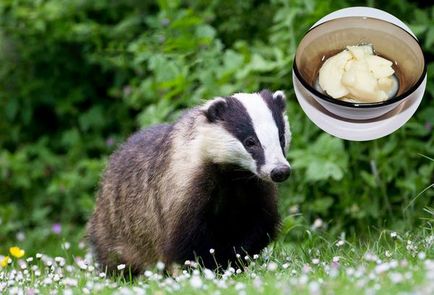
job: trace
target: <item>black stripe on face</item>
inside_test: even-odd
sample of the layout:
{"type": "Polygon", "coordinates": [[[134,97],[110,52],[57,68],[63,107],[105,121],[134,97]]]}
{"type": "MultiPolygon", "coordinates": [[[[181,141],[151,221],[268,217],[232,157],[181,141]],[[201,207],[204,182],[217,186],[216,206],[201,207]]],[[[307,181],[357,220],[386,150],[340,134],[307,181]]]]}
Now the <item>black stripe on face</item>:
{"type": "Polygon", "coordinates": [[[284,98],[280,97],[273,98],[273,93],[270,91],[265,89],[260,92],[261,96],[266,103],[271,112],[276,125],[278,129],[279,139],[283,154],[285,154],[285,126],[283,114],[285,110],[285,103],[284,98]]]}
{"type": "Polygon", "coordinates": [[[220,106],[221,109],[217,112],[218,119],[215,120],[221,122],[224,128],[242,143],[245,148],[251,155],[255,161],[258,169],[265,164],[265,157],[263,149],[254,129],[252,121],[245,107],[240,101],[233,97],[226,97],[225,100],[224,106],[220,106]],[[256,144],[252,146],[245,144],[247,138],[255,140],[256,144]]]}

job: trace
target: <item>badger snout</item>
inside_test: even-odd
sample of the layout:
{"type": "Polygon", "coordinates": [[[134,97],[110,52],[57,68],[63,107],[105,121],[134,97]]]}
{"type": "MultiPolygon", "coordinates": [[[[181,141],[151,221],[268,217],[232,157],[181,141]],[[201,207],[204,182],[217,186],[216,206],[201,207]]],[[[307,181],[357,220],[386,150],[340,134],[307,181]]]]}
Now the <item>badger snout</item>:
{"type": "Polygon", "coordinates": [[[272,169],[270,173],[270,177],[273,182],[282,182],[288,178],[290,176],[291,172],[291,167],[288,165],[279,165],[272,169]]]}

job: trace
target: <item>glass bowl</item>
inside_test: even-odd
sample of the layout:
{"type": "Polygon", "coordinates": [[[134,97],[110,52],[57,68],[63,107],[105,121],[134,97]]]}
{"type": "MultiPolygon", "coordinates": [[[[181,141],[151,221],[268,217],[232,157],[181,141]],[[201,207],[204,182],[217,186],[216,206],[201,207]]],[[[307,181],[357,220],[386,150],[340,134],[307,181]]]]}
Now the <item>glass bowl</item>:
{"type": "Polygon", "coordinates": [[[312,28],[305,34],[296,51],[293,68],[295,75],[302,85],[312,96],[318,102],[327,110],[337,116],[348,119],[359,120],[371,119],[381,116],[395,108],[412,94],[421,84],[426,74],[426,65],[422,49],[417,40],[409,32],[394,24],[377,18],[353,16],[333,19],[322,23],[312,28]],[[381,102],[371,103],[356,103],[335,99],[317,90],[315,86],[320,68],[327,58],[336,54],[343,50],[349,45],[358,45],[361,44],[372,44],[376,54],[381,56],[393,62],[393,68],[399,83],[399,88],[395,96],[381,102]]]}

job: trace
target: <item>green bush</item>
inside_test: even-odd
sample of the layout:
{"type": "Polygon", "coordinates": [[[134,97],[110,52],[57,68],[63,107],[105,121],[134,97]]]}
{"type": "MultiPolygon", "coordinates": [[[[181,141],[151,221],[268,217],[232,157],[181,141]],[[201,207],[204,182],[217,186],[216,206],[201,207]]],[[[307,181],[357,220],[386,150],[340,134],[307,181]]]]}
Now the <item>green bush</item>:
{"type": "MultiPolygon", "coordinates": [[[[314,1],[297,0],[243,1],[181,1],[161,0],[156,2],[132,0],[120,1],[98,0],[2,0],[0,7],[0,246],[10,243],[18,232],[26,232],[28,245],[43,243],[52,236],[51,224],[61,223],[70,240],[72,233],[80,233],[93,207],[98,180],[108,156],[120,142],[137,129],[154,123],[175,120],[181,110],[217,95],[227,95],[237,91],[256,91],[263,88],[284,89],[288,97],[288,110],[294,137],[289,157],[296,169],[294,177],[281,187],[280,203],[285,229],[300,223],[308,224],[320,216],[336,233],[343,230],[362,234],[368,232],[368,225],[407,228],[416,224],[431,211],[422,209],[431,206],[434,194],[432,187],[417,195],[434,182],[434,151],[432,127],[434,123],[434,62],[434,10],[432,6],[420,8],[410,2],[397,0],[387,2],[338,0],[314,1]],[[418,112],[403,128],[386,138],[369,142],[345,142],[325,134],[310,122],[297,104],[293,90],[291,68],[295,49],[303,34],[315,21],[333,10],[353,5],[371,5],[387,10],[409,23],[420,39],[429,61],[429,77],[426,95],[418,112]]],[[[290,238],[298,235],[290,231],[290,238]]]]}

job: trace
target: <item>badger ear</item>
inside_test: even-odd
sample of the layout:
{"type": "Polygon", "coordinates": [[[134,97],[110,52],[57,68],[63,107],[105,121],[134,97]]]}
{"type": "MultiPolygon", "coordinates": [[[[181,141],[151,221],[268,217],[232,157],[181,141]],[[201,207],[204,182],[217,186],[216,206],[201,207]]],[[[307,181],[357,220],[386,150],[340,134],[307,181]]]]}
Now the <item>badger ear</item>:
{"type": "Polygon", "coordinates": [[[207,105],[205,107],[204,113],[209,122],[213,123],[217,121],[224,121],[224,115],[226,111],[227,107],[227,101],[222,98],[220,98],[213,101],[212,101],[207,105]]]}
{"type": "Polygon", "coordinates": [[[278,90],[273,93],[273,99],[276,104],[283,113],[286,109],[286,98],[285,94],[282,90],[278,90]]]}

